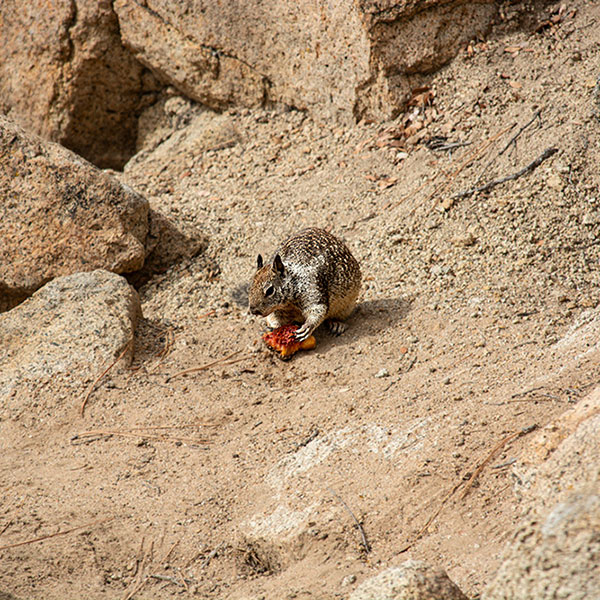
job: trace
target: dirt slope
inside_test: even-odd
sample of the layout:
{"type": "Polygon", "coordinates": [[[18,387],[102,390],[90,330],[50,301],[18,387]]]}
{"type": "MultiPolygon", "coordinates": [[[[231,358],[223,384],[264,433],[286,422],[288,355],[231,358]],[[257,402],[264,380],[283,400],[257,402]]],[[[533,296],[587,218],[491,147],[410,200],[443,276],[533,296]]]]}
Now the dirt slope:
{"type": "Polygon", "coordinates": [[[21,400],[22,411],[2,423],[0,547],[85,525],[82,530],[1,551],[0,588],[20,598],[344,598],[366,577],[410,557],[437,563],[472,598],[481,592],[498,565],[498,553],[520,514],[511,489],[510,460],[518,457],[525,435],[506,445],[481,474],[465,498],[453,494],[425,533],[401,554],[450,492],[506,436],[562,413],[600,379],[599,351],[581,346],[575,327],[595,313],[600,299],[599,85],[600,5],[574,1],[537,31],[549,12],[533,14],[527,26],[502,29],[486,40],[476,40],[428,83],[433,94],[417,92],[411,114],[392,123],[329,130],[299,112],[241,111],[226,114],[231,141],[198,154],[189,149],[206,128],[198,108],[187,109],[171,149],[157,135],[129,164],[121,178],[146,196],[154,207],[179,222],[198,225],[211,238],[207,252],[149,281],[140,290],[145,319],[139,327],[133,369],[112,370],[91,395],[83,419],[77,414],[86,389],[65,380],[21,400]],[[261,347],[262,324],[240,304],[258,252],[269,255],[284,236],[306,225],[323,226],[344,237],[363,267],[365,287],[347,333],[337,339],[319,330],[317,348],[284,364],[261,347]],[[558,150],[530,172],[478,195],[450,200],[455,193],[520,171],[551,147],[558,150]],[[238,361],[167,379],[178,372],[231,355],[238,361]],[[466,144],[435,150],[424,144],[436,136],[445,136],[445,144],[466,144]],[[350,512],[360,521],[372,551],[367,554],[350,512]],[[117,435],[85,435],[92,430],[121,432],[117,435]],[[432,122],[416,129],[421,116],[432,122]]]}

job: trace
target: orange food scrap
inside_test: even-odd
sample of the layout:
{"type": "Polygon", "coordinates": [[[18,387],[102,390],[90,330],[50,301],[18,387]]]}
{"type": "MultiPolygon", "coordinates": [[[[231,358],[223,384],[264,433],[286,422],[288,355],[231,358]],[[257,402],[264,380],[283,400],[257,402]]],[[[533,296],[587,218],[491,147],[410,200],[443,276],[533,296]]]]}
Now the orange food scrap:
{"type": "Polygon", "coordinates": [[[288,359],[299,350],[310,350],[316,346],[316,340],[314,336],[310,336],[305,340],[299,343],[295,338],[295,333],[298,328],[296,325],[286,325],[267,333],[263,334],[262,338],[267,345],[272,349],[278,352],[281,359],[286,360],[288,359]]]}

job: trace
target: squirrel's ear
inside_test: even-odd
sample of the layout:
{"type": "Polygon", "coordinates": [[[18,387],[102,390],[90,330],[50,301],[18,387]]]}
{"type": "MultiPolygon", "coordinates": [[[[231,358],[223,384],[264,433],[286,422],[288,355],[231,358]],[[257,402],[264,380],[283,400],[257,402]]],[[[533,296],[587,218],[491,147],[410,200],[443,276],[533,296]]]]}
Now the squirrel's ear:
{"type": "Polygon", "coordinates": [[[274,270],[281,276],[283,276],[285,271],[285,269],[279,254],[276,254],[274,258],[273,265],[274,270]]]}
{"type": "Polygon", "coordinates": [[[257,258],[257,269],[261,269],[263,266],[263,259],[261,255],[259,254],[257,258]]]}

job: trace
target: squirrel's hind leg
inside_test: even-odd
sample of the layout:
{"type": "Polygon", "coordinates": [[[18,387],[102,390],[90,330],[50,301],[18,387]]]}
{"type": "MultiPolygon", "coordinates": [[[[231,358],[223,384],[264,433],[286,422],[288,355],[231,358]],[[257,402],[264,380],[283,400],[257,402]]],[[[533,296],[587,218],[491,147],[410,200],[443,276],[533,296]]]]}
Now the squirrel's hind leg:
{"type": "Polygon", "coordinates": [[[341,335],[347,328],[347,324],[340,320],[334,319],[329,319],[325,322],[331,334],[337,336],[341,335]]]}

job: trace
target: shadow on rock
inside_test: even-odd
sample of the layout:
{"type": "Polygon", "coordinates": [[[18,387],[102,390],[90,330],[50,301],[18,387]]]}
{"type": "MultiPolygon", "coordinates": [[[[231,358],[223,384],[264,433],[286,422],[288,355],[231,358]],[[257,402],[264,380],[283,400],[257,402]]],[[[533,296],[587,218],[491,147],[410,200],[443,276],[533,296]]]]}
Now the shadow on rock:
{"type": "Polygon", "coordinates": [[[128,275],[127,279],[134,287],[139,288],[150,280],[154,274],[164,273],[173,265],[186,259],[191,259],[205,251],[208,245],[208,238],[199,228],[187,223],[174,223],[161,213],[151,209],[149,213],[149,231],[146,241],[146,258],[142,269],[128,275]]]}
{"type": "Polygon", "coordinates": [[[134,354],[132,365],[132,370],[145,369],[151,371],[159,367],[162,361],[170,351],[174,342],[175,326],[168,321],[164,321],[142,317],[138,322],[135,333],[134,354]]]}

